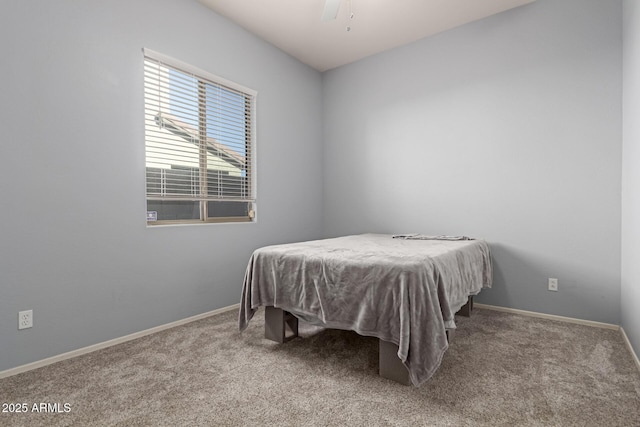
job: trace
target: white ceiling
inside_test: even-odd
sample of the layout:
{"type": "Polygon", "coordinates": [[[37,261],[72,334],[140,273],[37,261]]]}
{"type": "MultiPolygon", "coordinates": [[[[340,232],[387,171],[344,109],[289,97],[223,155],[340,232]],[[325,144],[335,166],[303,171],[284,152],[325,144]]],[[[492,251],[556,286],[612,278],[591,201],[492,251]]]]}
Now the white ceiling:
{"type": "Polygon", "coordinates": [[[337,19],[326,22],[321,21],[325,0],[198,0],[203,4],[314,68],[323,71],[358,60],[367,56],[426,37],[503,11],[529,3],[535,0],[351,0],[354,18],[351,22],[351,31],[347,32],[346,27],[349,21],[349,0],[342,0],[337,19]]]}

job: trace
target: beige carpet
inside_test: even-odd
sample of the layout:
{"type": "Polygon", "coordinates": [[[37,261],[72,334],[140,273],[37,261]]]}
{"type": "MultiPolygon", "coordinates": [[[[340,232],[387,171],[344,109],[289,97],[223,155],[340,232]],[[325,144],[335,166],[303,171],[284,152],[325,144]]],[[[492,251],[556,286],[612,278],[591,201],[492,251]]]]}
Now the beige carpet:
{"type": "Polygon", "coordinates": [[[310,426],[350,425],[445,426],[640,426],[640,375],[618,331],[614,331],[477,309],[471,318],[458,317],[458,331],[438,373],[420,388],[399,385],[377,376],[377,341],[347,331],[304,329],[306,337],[281,345],[263,339],[262,309],[244,334],[237,333],[236,312],[229,312],[26,373],[0,380],[0,402],[28,404],[28,413],[0,413],[0,426],[106,425],[193,426],[203,425],[310,426]],[[61,413],[31,413],[33,403],[57,403],[61,413]],[[64,413],[64,403],[69,404],[70,412],[64,413]]]}

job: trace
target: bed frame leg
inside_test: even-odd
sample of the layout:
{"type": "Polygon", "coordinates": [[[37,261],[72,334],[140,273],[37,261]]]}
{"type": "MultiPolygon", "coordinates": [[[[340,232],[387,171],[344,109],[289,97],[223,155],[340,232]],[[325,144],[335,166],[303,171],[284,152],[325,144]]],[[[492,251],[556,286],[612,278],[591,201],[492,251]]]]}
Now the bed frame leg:
{"type": "Polygon", "coordinates": [[[379,374],[381,377],[389,379],[405,385],[411,385],[411,382],[407,368],[403,364],[397,354],[398,350],[398,346],[393,343],[379,339],[379,374]]]}
{"type": "Polygon", "coordinates": [[[446,329],[446,333],[447,341],[450,345],[451,344],[454,338],[455,334],[455,329],[446,329]]]}
{"type": "Polygon", "coordinates": [[[271,306],[265,306],[265,338],[282,344],[298,336],[298,319],[290,313],[279,308],[271,306]]]}
{"type": "Polygon", "coordinates": [[[467,317],[471,317],[471,315],[473,308],[473,296],[469,296],[466,304],[460,308],[460,310],[455,314],[458,314],[467,317]]]}

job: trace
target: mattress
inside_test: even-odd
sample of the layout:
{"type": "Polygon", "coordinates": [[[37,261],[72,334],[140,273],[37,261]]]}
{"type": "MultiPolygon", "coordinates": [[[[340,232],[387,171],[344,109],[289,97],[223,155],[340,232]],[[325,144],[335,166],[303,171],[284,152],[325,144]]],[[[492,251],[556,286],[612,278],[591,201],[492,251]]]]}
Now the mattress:
{"type": "Polygon", "coordinates": [[[408,370],[411,383],[421,385],[436,372],[448,347],[446,330],[455,328],[455,313],[467,302],[469,295],[475,295],[492,284],[492,267],[489,246],[484,240],[448,240],[394,239],[391,235],[363,234],[327,239],[263,247],[254,251],[247,266],[240,303],[239,328],[244,331],[259,306],[271,306],[283,309],[312,324],[328,328],[351,330],[366,336],[373,336],[398,345],[398,356],[408,370]]]}

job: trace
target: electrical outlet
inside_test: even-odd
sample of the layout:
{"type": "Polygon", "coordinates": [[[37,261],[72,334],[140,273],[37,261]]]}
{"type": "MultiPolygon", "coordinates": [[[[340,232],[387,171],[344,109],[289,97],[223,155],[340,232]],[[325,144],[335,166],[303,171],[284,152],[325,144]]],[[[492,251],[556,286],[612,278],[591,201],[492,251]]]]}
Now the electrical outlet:
{"type": "Polygon", "coordinates": [[[548,290],[551,291],[558,291],[558,279],[556,278],[549,278],[548,281],[548,290]]]}
{"type": "Polygon", "coordinates": [[[33,310],[27,310],[25,311],[20,311],[18,314],[18,328],[19,330],[33,327],[33,310]]]}

